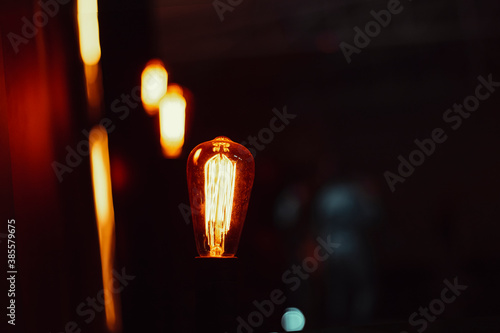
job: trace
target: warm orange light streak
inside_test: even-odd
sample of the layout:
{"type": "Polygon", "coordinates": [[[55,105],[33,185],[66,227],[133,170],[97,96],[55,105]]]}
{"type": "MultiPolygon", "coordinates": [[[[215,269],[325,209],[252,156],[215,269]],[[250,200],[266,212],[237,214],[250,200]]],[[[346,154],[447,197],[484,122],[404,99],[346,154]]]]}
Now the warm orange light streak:
{"type": "Polygon", "coordinates": [[[106,321],[109,331],[116,333],[121,325],[118,315],[118,296],[113,293],[113,270],[115,239],[114,210],[113,206],[108,145],[108,139],[106,130],[101,126],[96,126],[91,130],[89,138],[92,180],[94,196],[95,209],[99,239],[101,259],[103,285],[105,305],[106,321]]]}
{"type": "Polygon", "coordinates": [[[97,81],[99,74],[99,66],[96,64],[91,65],[85,64],[84,65],[84,71],[87,82],[89,84],[95,83],[97,81]]]}
{"type": "Polygon", "coordinates": [[[193,157],[193,162],[196,166],[197,165],[199,157],[201,153],[202,149],[200,148],[197,150],[196,151],[193,157]]]}
{"type": "Polygon", "coordinates": [[[186,102],[183,96],[175,93],[167,93],[162,99],[160,103],[160,123],[161,143],[163,151],[165,157],[170,158],[177,158],[181,153],[184,142],[185,126],[185,116],[186,102]]]}
{"type": "Polygon", "coordinates": [[[84,69],[86,84],[87,98],[89,109],[93,112],[91,112],[95,117],[99,116],[102,98],[102,89],[100,77],[100,65],[98,64],[90,65],[84,64],[84,69]]]}
{"type": "Polygon", "coordinates": [[[101,53],[99,35],[98,12],[97,0],[77,0],[77,14],[79,35],[80,51],[83,62],[88,65],[94,65],[98,63],[100,59],[101,53]]]}
{"type": "Polygon", "coordinates": [[[208,245],[210,249],[210,256],[215,257],[220,257],[224,252],[225,237],[231,226],[230,226],[233,203],[235,185],[236,163],[221,153],[214,156],[207,161],[204,168],[205,180],[205,196],[206,200],[205,207],[205,229],[208,245]]]}
{"type": "Polygon", "coordinates": [[[141,97],[144,108],[148,114],[153,115],[157,113],[159,109],[159,105],[161,100],[167,92],[168,74],[163,64],[160,60],[155,59],[148,62],[142,73],[141,80],[141,97]]]}

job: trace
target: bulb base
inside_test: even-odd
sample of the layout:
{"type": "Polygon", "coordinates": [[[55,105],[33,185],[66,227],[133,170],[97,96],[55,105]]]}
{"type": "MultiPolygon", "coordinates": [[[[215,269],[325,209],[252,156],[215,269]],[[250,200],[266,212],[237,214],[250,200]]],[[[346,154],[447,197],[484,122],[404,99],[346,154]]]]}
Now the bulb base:
{"type": "Polygon", "coordinates": [[[239,260],[235,257],[197,257],[195,260],[196,285],[195,292],[196,298],[195,313],[196,319],[195,324],[196,328],[196,332],[228,332],[235,331],[237,324],[236,318],[238,314],[237,307],[237,283],[239,260]]]}

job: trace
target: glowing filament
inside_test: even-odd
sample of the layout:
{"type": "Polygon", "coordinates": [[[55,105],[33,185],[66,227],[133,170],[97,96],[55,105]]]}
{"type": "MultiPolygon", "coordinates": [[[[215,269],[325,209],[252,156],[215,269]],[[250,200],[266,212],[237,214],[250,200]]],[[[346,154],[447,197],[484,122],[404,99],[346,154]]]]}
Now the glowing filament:
{"type": "Polygon", "coordinates": [[[92,178],[95,208],[99,239],[100,247],[105,309],[107,326],[111,332],[117,331],[120,324],[117,318],[117,311],[118,303],[117,299],[114,295],[113,278],[114,245],[115,239],[114,231],[115,227],[110,171],[107,131],[101,126],[92,129],[89,137],[91,165],[92,178]]]}
{"type": "Polygon", "coordinates": [[[168,74],[161,61],[159,60],[151,60],[146,66],[142,73],[141,80],[141,96],[144,108],[148,114],[153,115],[158,112],[160,101],[167,91],[168,74]]]}
{"type": "Polygon", "coordinates": [[[204,168],[205,180],[205,196],[206,200],[205,207],[205,231],[208,245],[210,249],[210,256],[220,257],[224,252],[224,247],[225,237],[231,226],[230,225],[233,206],[233,202],[235,186],[236,163],[227,158],[224,154],[220,153],[210,158],[206,163],[204,168]]]}
{"type": "Polygon", "coordinates": [[[177,158],[181,153],[184,142],[185,126],[185,114],[186,102],[182,95],[175,93],[167,93],[162,99],[160,103],[160,123],[161,143],[163,151],[165,157],[170,158],[177,158]]]}
{"type": "Polygon", "coordinates": [[[97,0],[77,0],[77,12],[79,36],[80,48],[81,56],[84,63],[88,65],[94,65],[98,63],[101,55],[99,35],[98,12],[97,0]]]}

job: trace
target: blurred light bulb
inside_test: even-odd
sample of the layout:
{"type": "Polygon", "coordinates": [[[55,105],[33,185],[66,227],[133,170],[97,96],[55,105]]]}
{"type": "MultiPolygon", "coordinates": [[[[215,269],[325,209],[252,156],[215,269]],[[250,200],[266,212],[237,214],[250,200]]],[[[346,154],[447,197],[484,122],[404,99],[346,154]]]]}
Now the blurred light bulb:
{"type": "Polygon", "coordinates": [[[98,10],[97,0],[77,0],[77,13],[80,47],[80,51],[83,62],[87,65],[94,65],[98,63],[100,59],[101,53],[99,35],[98,10]]]}
{"type": "Polygon", "coordinates": [[[303,314],[299,309],[294,307],[286,308],[285,312],[282,317],[281,322],[283,329],[288,332],[302,331],[305,325],[305,318],[303,314]]]}
{"type": "Polygon", "coordinates": [[[181,95],[176,92],[169,92],[161,99],[160,106],[160,125],[161,143],[164,156],[168,158],[177,158],[181,153],[184,142],[185,126],[185,116],[186,102],[182,95],[181,95]]]}
{"type": "Polygon", "coordinates": [[[168,74],[163,64],[163,62],[157,59],[153,59],[146,64],[141,76],[141,98],[145,111],[152,116],[158,112],[160,100],[161,100],[167,91],[168,78],[168,74]]]}
{"type": "Polygon", "coordinates": [[[226,137],[220,136],[211,141],[204,142],[195,147],[189,155],[187,165],[187,177],[196,246],[200,257],[235,257],[248,205],[254,178],[255,169],[253,156],[245,147],[232,141],[226,137]]]}
{"type": "Polygon", "coordinates": [[[106,321],[109,331],[114,332],[120,331],[121,323],[119,312],[119,296],[114,291],[113,283],[114,279],[113,274],[113,269],[115,245],[115,226],[110,167],[107,130],[103,127],[99,125],[92,129],[89,136],[91,171],[94,196],[95,209],[100,248],[104,298],[106,321]]]}

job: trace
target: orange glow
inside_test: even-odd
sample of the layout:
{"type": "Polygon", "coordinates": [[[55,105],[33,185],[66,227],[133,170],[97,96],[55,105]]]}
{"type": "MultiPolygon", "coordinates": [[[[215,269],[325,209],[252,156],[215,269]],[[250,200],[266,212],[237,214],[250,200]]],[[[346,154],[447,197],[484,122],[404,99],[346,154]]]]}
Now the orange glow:
{"type": "Polygon", "coordinates": [[[197,165],[198,159],[202,150],[201,148],[197,150],[196,151],[193,157],[193,161],[195,165],[197,165]]]}
{"type": "Polygon", "coordinates": [[[176,93],[180,95],[183,95],[183,91],[182,87],[177,84],[173,83],[174,84],[169,84],[167,88],[167,92],[170,93],[176,93]]]}
{"type": "Polygon", "coordinates": [[[213,140],[201,144],[194,148],[188,158],[187,169],[187,175],[196,245],[200,257],[234,257],[239,241],[247,209],[254,177],[254,160],[248,149],[226,137],[218,137],[213,140]]]}
{"type": "Polygon", "coordinates": [[[113,293],[113,270],[115,239],[115,233],[114,210],[113,206],[111,182],[107,132],[102,126],[96,126],[91,130],[89,138],[92,180],[94,197],[95,209],[100,247],[103,285],[105,304],[105,308],[107,327],[111,332],[115,332],[119,330],[120,324],[117,313],[118,309],[118,296],[113,293]]]}
{"type": "Polygon", "coordinates": [[[153,115],[158,112],[160,101],[167,91],[168,78],[168,74],[162,62],[156,59],[148,62],[142,73],[141,80],[141,97],[144,108],[148,114],[153,115]]]}
{"type": "Polygon", "coordinates": [[[98,9],[97,0],[77,0],[77,17],[79,34],[80,50],[81,56],[84,64],[88,109],[92,121],[98,120],[101,116],[102,92],[102,85],[99,62],[101,54],[99,36],[98,9]]]}
{"type": "Polygon", "coordinates": [[[236,167],[236,162],[232,161],[221,153],[210,158],[206,163],[204,168],[205,182],[205,230],[208,246],[210,250],[210,256],[219,257],[223,254],[225,237],[230,228],[234,191],[236,167]]]}
{"type": "Polygon", "coordinates": [[[83,62],[88,65],[94,65],[98,63],[101,55],[99,34],[98,11],[97,0],[77,0],[77,12],[78,24],[80,47],[80,51],[83,62]]]}
{"type": "Polygon", "coordinates": [[[97,81],[99,73],[99,66],[96,64],[91,65],[85,64],[84,67],[84,71],[87,82],[89,84],[95,83],[97,81]]]}
{"type": "Polygon", "coordinates": [[[171,93],[167,93],[161,100],[160,105],[160,123],[161,143],[163,151],[165,157],[170,158],[177,158],[181,153],[184,142],[185,126],[185,116],[186,102],[182,95],[175,92],[171,93]]]}
{"type": "Polygon", "coordinates": [[[98,64],[90,65],[84,64],[85,75],[87,96],[88,106],[92,116],[97,119],[100,115],[100,109],[102,101],[102,82],[100,79],[100,65],[98,64]]]}

